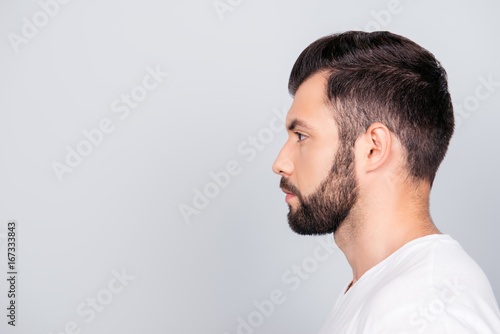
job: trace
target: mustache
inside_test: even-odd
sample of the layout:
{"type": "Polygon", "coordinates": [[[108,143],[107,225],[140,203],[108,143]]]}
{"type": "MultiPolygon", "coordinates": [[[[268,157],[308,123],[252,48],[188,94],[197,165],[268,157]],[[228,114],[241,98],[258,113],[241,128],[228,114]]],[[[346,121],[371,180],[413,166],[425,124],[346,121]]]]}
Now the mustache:
{"type": "Polygon", "coordinates": [[[280,181],[280,188],[287,192],[297,195],[299,198],[301,197],[299,192],[297,188],[290,183],[287,178],[282,177],[280,181]]]}

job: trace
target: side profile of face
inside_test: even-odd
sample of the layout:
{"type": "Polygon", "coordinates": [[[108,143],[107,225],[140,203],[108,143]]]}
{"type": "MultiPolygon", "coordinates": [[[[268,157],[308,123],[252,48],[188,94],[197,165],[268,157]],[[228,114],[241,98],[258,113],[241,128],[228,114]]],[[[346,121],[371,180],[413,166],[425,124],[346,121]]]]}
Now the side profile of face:
{"type": "Polygon", "coordinates": [[[273,165],[273,170],[276,174],[281,175],[280,186],[287,195],[286,200],[289,207],[288,219],[290,227],[297,233],[307,235],[334,233],[347,216],[355,203],[358,196],[358,185],[355,173],[355,158],[353,149],[346,147],[339,142],[337,126],[333,118],[330,107],[326,103],[326,94],[325,89],[326,77],[320,73],[316,73],[302,83],[296,92],[292,105],[286,117],[286,121],[289,137],[277,157],[273,165]]]}

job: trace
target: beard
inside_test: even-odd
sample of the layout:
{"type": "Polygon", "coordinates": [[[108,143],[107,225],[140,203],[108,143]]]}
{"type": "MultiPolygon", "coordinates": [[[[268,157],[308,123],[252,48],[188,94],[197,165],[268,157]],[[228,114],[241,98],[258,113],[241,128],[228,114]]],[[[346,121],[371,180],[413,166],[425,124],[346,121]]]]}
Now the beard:
{"type": "Polygon", "coordinates": [[[354,154],[353,149],[342,144],[337,152],[331,169],[329,173],[312,194],[305,196],[301,195],[297,188],[288,183],[288,179],[282,178],[280,182],[281,188],[296,195],[300,205],[295,209],[288,203],[289,208],[288,219],[289,224],[292,230],[301,235],[318,235],[334,233],[345,219],[356,202],[358,195],[358,185],[355,173],[354,154]]]}

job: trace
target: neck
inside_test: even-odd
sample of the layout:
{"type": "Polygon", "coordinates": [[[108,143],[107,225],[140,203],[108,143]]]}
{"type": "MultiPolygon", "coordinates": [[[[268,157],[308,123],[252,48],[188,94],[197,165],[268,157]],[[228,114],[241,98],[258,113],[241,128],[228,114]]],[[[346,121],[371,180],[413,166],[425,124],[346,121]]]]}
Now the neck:
{"type": "Polygon", "coordinates": [[[408,192],[398,192],[397,196],[386,196],[370,197],[370,201],[359,198],[356,204],[334,235],[335,242],[345,255],[353,271],[353,280],[351,286],[367,271],[379,263],[411,240],[428,235],[441,233],[434,224],[428,210],[429,194],[425,189],[418,195],[408,195],[408,192]]]}

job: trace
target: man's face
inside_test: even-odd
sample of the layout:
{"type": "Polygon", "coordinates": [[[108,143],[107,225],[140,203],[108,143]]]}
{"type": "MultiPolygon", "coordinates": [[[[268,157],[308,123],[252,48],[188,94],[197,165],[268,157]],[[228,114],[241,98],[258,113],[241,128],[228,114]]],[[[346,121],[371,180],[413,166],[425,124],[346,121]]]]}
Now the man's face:
{"type": "Polygon", "coordinates": [[[297,233],[305,235],[334,233],[346,217],[356,201],[358,192],[354,164],[354,153],[351,148],[345,147],[339,143],[337,127],[329,108],[325,103],[325,77],[318,72],[302,83],[295,95],[293,102],[286,119],[289,138],[283,147],[273,165],[273,171],[282,176],[280,183],[281,190],[294,195],[287,195],[286,200],[289,207],[288,219],[290,227],[297,233]]]}

